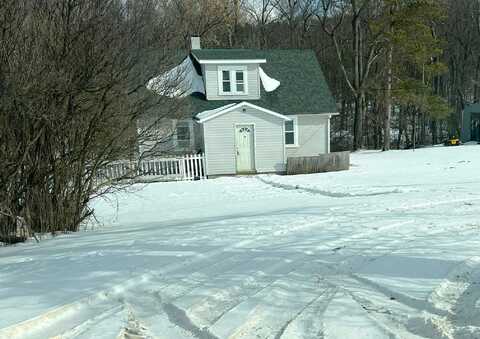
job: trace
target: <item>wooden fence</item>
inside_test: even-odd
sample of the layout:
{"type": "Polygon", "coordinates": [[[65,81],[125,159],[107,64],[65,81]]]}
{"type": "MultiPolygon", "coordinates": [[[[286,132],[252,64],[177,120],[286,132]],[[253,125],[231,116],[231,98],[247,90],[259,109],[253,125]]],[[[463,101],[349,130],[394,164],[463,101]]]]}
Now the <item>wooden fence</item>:
{"type": "Polygon", "coordinates": [[[324,172],[348,170],[350,166],[350,152],[333,152],[335,153],[322,154],[318,156],[304,157],[288,157],[287,162],[287,174],[290,175],[300,174],[319,173],[324,172]]]}
{"type": "Polygon", "coordinates": [[[168,181],[197,180],[206,179],[205,162],[205,156],[202,154],[194,154],[177,157],[154,158],[135,161],[124,160],[115,162],[110,164],[103,169],[99,175],[99,180],[132,179],[150,181],[168,181]]]}

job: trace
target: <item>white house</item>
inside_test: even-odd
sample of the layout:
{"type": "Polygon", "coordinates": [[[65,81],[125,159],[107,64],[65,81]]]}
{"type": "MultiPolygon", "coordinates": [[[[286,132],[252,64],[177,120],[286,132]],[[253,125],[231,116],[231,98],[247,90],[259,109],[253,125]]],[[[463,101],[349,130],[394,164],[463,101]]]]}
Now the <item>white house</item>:
{"type": "MultiPolygon", "coordinates": [[[[327,85],[313,50],[261,50],[239,49],[201,49],[199,38],[192,38],[192,50],[179,67],[186,76],[179,93],[187,101],[191,118],[176,122],[176,132],[172,141],[175,152],[204,152],[206,159],[206,171],[208,176],[229,175],[255,173],[280,173],[285,171],[287,157],[304,156],[313,156],[330,152],[330,118],[337,113],[335,102],[327,85]]],[[[153,81],[165,81],[171,74],[164,74],[153,81]]],[[[153,82],[150,87],[155,90],[153,82]]]]}

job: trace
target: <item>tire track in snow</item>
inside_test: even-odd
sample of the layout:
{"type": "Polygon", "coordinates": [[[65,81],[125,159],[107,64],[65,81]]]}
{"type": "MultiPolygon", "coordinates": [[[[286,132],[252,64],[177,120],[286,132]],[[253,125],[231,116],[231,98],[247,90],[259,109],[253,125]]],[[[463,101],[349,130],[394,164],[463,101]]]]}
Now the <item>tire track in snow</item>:
{"type": "MultiPolygon", "coordinates": [[[[245,275],[238,285],[229,285],[228,291],[220,290],[226,293],[225,297],[228,301],[223,303],[213,295],[201,298],[192,305],[183,309],[173,304],[182,298],[191,295],[193,291],[198,290],[199,294],[205,295],[206,291],[214,291],[218,290],[218,286],[215,282],[215,278],[238,274],[242,273],[242,267],[251,267],[251,262],[242,260],[240,265],[233,265],[233,262],[228,265],[221,265],[229,268],[226,270],[214,270],[214,275],[206,275],[202,281],[195,281],[193,285],[187,288],[176,288],[179,284],[177,280],[174,282],[164,285],[159,289],[155,290],[161,300],[162,305],[170,304],[178,308],[178,310],[183,312],[188,319],[187,312],[191,314],[195,312],[208,315],[208,318],[214,319],[203,324],[197,317],[195,323],[192,319],[190,322],[199,328],[207,327],[215,322],[231,309],[247,298],[265,289],[276,281],[276,278],[271,279],[270,276],[282,276],[296,269],[296,261],[280,262],[273,265],[269,264],[272,258],[269,257],[262,270],[253,275],[245,275]],[[212,305],[212,307],[205,309],[204,305],[211,298],[218,302],[212,305]],[[165,292],[168,288],[173,288],[175,291],[165,292]],[[206,286],[207,281],[211,283],[211,287],[206,286]],[[200,305],[200,309],[196,311],[196,305],[200,305]]],[[[182,279],[185,279],[202,271],[197,270],[182,279]]],[[[263,267],[257,265],[256,270],[263,267]]],[[[213,268],[209,266],[205,269],[209,270],[213,268]]],[[[236,258],[242,259],[241,255],[236,258]]]]}
{"type": "MultiPolygon", "coordinates": [[[[121,328],[121,324],[125,319],[125,310],[124,305],[118,304],[114,304],[111,308],[97,314],[96,314],[91,318],[86,319],[85,321],[62,333],[52,338],[53,339],[89,338],[93,338],[99,335],[97,334],[95,328],[100,326],[100,327],[104,328],[102,325],[107,322],[108,322],[110,329],[115,322],[118,324],[118,329],[111,332],[112,336],[116,332],[121,328]]],[[[104,336],[106,334],[104,330],[102,330],[104,336]]]]}
{"type": "Polygon", "coordinates": [[[226,314],[242,302],[268,288],[277,280],[269,277],[288,274],[296,269],[295,262],[290,261],[289,263],[282,262],[272,265],[266,269],[253,275],[246,276],[237,284],[230,284],[226,289],[222,289],[220,293],[216,292],[218,288],[217,286],[211,288],[203,291],[203,293],[212,291],[217,293],[211,294],[197,301],[186,309],[192,315],[198,314],[209,315],[203,318],[204,326],[211,326],[214,324],[226,314]]]}
{"type": "MultiPolygon", "coordinates": [[[[405,295],[378,284],[370,280],[353,273],[353,271],[357,271],[382,257],[388,256],[398,251],[407,249],[411,246],[402,246],[391,249],[388,249],[382,254],[360,264],[349,270],[338,270],[338,275],[345,274],[345,277],[353,279],[359,284],[347,286],[346,281],[326,279],[333,285],[343,289],[347,293],[363,308],[367,311],[369,317],[376,321],[380,325],[393,334],[399,331],[404,333],[402,337],[412,336],[416,338],[416,333],[422,335],[433,335],[438,338],[446,336],[450,338],[446,333],[453,333],[455,325],[447,319],[448,314],[442,310],[429,303],[428,300],[422,301],[405,295]],[[418,326],[412,327],[410,322],[406,324],[398,319],[398,315],[395,315],[387,309],[379,311],[373,303],[366,299],[357,296],[351,289],[357,286],[366,288],[372,291],[377,292],[384,296],[387,302],[399,303],[418,312],[418,317],[429,323],[428,331],[424,329],[419,331],[418,326]]],[[[408,244],[414,242],[418,238],[414,235],[409,235],[408,240],[401,242],[408,244]]],[[[433,233],[438,234],[448,232],[447,230],[442,230],[433,233]]],[[[387,247],[384,242],[373,248],[380,246],[387,247]]],[[[389,243],[395,243],[397,239],[393,238],[389,243]]],[[[351,258],[358,254],[355,254],[348,257],[351,258]]]]}
{"type": "Polygon", "coordinates": [[[31,338],[40,338],[51,337],[66,331],[108,311],[112,309],[111,301],[115,299],[122,291],[133,287],[148,279],[147,275],[143,274],[138,277],[131,278],[120,284],[118,284],[104,290],[52,309],[35,317],[7,327],[0,330],[0,338],[7,338],[11,339],[28,337],[31,338]]]}
{"type": "Polygon", "coordinates": [[[474,256],[463,261],[449,272],[444,282],[433,291],[428,298],[437,308],[442,309],[451,314],[455,314],[455,309],[460,299],[466,292],[471,285],[476,285],[480,283],[475,281],[475,272],[480,270],[480,257],[474,256]]]}
{"type": "MultiPolygon", "coordinates": [[[[361,239],[362,238],[364,238],[367,233],[377,234],[380,233],[378,228],[377,230],[373,230],[365,232],[361,232],[354,235],[348,239],[346,239],[350,241],[348,242],[354,242],[361,239]]],[[[385,230],[393,227],[397,227],[400,225],[397,224],[393,225],[386,225],[388,226],[382,228],[381,230],[385,231],[385,230]]],[[[398,247],[393,250],[381,255],[388,255],[388,254],[400,249],[402,249],[405,247],[398,247]]],[[[352,257],[357,256],[364,252],[364,251],[360,251],[362,252],[357,252],[350,257],[352,257]]],[[[391,243],[397,242],[397,239],[392,239],[391,243]]],[[[365,251],[370,251],[373,248],[370,248],[365,251]]],[[[425,207],[429,207],[432,206],[430,203],[429,205],[425,207]]],[[[344,239],[339,240],[343,242],[346,240],[344,239]]],[[[385,246],[385,243],[382,243],[381,246],[385,246]]],[[[376,260],[376,258],[375,258],[371,260],[376,260]]],[[[382,256],[377,256],[380,257],[382,256]]]]}
{"type": "MultiPolygon", "coordinates": [[[[361,311],[362,315],[372,323],[378,331],[382,333],[387,337],[393,339],[420,339],[424,338],[410,332],[406,325],[393,317],[393,313],[386,308],[382,307],[380,308],[365,298],[361,298],[351,291],[344,287],[339,289],[339,292],[343,291],[345,296],[350,298],[356,305],[360,307],[356,312],[361,311]]],[[[338,337],[338,335],[334,337],[338,337]]]]}
{"type": "MultiPolygon", "coordinates": [[[[193,290],[185,291],[164,297],[162,294],[164,287],[155,291],[156,296],[154,298],[158,299],[158,304],[161,309],[159,312],[163,312],[168,316],[168,320],[174,325],[183,329],[195,338],[202,339],[219,339],[208,330],[209,326],[202,326],[202,324],[192,320],[185,310],[177,306],[174,302],[178,299],[183,297],[193,290]]],[[[269,282],[265,284],[260,282],[260,287],[254,287],[255,294],[271,285],[274,282],[269,282]]],[[[211,316],[213,314],[207,312],[211,311],[217,312],[222,311],[223,313],[219,317],[228,311],[223,310],[222,305],[218,305],[205,313],[211,316]]],[[[245,295],[245,290],[239,288],[243,296],[248,296],[248,294],[245,295]]],[[[293,264],[289,271],[295,270],[293,264]]],[[[204,285],[200,284],[196,288],[200,288],[204,285]]],[[[217,274],[221,275],[226,272],[220,272],[217,274]]],[[[167,286],[167,287],[176,284],[174,283],[167,286]]],[[[245,263],[246,267],[250,263],[245,263]]],[[[244,278],[247,280],[252,277],[244,278]]],[[[278,270],[281,267],[277,267],[278,270]]],[[[233,299],[234,302],[237,299],[233,299]]]]}
{"type": "Polygon", "coordinates": [[[326,287],[324,291],[315,298],[309,302],[290,319],[282,326],[273,339],[283,339],[281,338],[290,339],[299,338],[300,336],[299,332],[304,335],[301,337],[316,338],[323,336],[323,327],[321,322],[315,322],[311,320],[314,318],[320,318],[326,310],[330,302],[334,297],[338,290],[338,287],[326,287]],[[300,328],[301,330],[297,332],[296,328],[300,328]],[[309,333],[304,333],[306,328],[309,333]],[[291,332],[288,331],[292,328],[291,332]]]}
{"type": "MultiPolygon", "coordinates": [[[[380,229],[367,231],[356,234],[343,239],[343,241],[347,240],[351,241],[355,241],[359,237],[363,237],[371,233],[375,233],[377,236],[380,230],[386,231],[393,227],[405,224],[404,222],[386,226],[380,229]]],[[[282,275],[280,278],[274,279],[267,285],[263,288],[259,290],[254,294],[249,296],[245,301],[242,301],[242,303],[249,303],[250,298],[256,297],[260,293],[266,293],[266,290],[279,283],[283,279],[285,279],[286,275],[282,275]]],[[[293,262],[294,266],[298,268],[292,271],[293,274],[301,267],[309,264],[309,260],[312,258],[312,254],[303,254],[293,262]]],[[[321,248],[326,248],[331,250],[334,247],[331,245],[336,245],[338,240],[335,240],[321,246],[321,248]]],[[[225,316],[238,305],[225,312],[211,325],[214,326],[221,318],[225,316]]],[[[372,247],[361,251],[357,251],[355,255],[351,256],[357,256],[364,252],[371,251],[372,247]]],[[[287,327],[291,319],[286,319],[286,323],[282,325],[287,327]]],[[[398,240],[393,238],[392,242],[396,242],[398,240]]],[[[295,317],[297,317],[304,311],[302,311],[295,317]]]]}
{"type": "MultiPolygon", "coordinates": [[[[134,277],[122,283],[110,287],[94,294],[68,304],[62,305],[50,311],[0,330],[0,337],[4,336],[10,338],[21,338],[25,333],[57,327],[62,320],[68,314],[72,316],[76,314],[79,308],[87,309],[91,306],[92,302],[97,302],[97,299],[101,299],[110,294],[116,294],[116,290],[124,290],[137,284],[139,280],[149,280],[153,275],[151,274],[143,274],[138,277],[134,277]]],[[[215,263],[222,262],[217,257],[229,251],[243,247],[260,240],[265,239],[271,236],[266,234],[255,237],[251,237],[240,242],[216,249],[200,255],[194,259],[188,260],[178,263],[168,265],[159,275],[165,275],[188,269],[188,266],[197,267],[198,273],[198,265],[208,259],[212,259],[215,263]]],[[[286,234],[303,229],[320,225],[331,221],[322,219],[322,220],[300,225],[273,235],[277,236],[283,236],[286,234]]],[[[205,263],[206,267],[210,263],[205,263]]],[[[97,314],[102,311],[96,311],[97,314]]]]}
{"type": "Polygon", "coordinates": [[[447,317],[448,321],[455,326],[454,330],[455,338],[461,339],[480,338],[480,257],[474,256],[465,261],[450,272],[448,280],[432,293],[432,299],[447,309],[449,313],[447,317]]]}
{"type": "MultiPolygon", "coordinates": [[[[382,230],[386,231],[393,227],[398,227],[399,225],[403,225],[407,222],[403,222],[386,226],[382,228],[374,230],[370,230],[353,235],[348,237],[340,240],[346,241],[345,240],[355,241],[359,237],[364,237],[374,232],[377,236],[382,230]]],[[[301,254],[291,265],[298,268],[307,265],[313,254],[301,254]]],[[[248,298],[253,297],[259,293],[265,291],[265,289],[270,287],[277,282],[285,276],[281,276],[280,278],[274,279],[267,285],[263,288],[258,290],[253,295],[249,295],[248,298]]],[[[333,248],[338,240],[335,240],[321,246],[321,248],[325,247],[330,249],[333,248]]],[[[232,309],[238,305],[235,305],[222,314],[214,321],[213,325],[232,309]]],[[[368,251],[372,249],[371,248],[364,250],[364,251],[368,251]]],[[[240,288],[238,289],[241,291],[244,289],[240,288]]],[[[359,253],[357,251],[357,256],[359,253]]]]}
{"type": "Polygon", "coordinates": [[[268,286],[247,299],[236,306],[211,326],[211,331],[221,338],[231,338],[229,339],[248,337],[273,338],[280,329],[299,312],[304,309],[306,304],[317,298],[318,294],[317,287],[313,281],[304,280],[304,276],[299,277],[294,270],[289,274],[278,279],[268,286]]]}
{"type": "Polygon", "coordinates": [[[103,308],[93,307],[82,301],[65,305],[18,324],[13,325],[4,329],[0,330],[0,338],[7,338],[11,339],[18,338],[42,338],[61,336],[57,333],[68,332],[71,327],[78,328],[85,324],[94,323],[107,315],[111,311],[111,307],[105,305],[103,308]]]}
{"type": "MultiPolygon", "coordinates": [[[[205,276],[204,281],[195,281],[193,285],[185,289],[184,288],[176,289],[173,294],[170,291],[165,297],[165,289],[178,286],[178,281],[164,285],[160,289],[156,289],[154,293],[157,293],[162,310],[168,315],[168,319],[175,325],[184,329],[196,337],[209,339],[214,337],[206,330],[207,326],[198,325],[191,320],[186,311],[176,306],[173,302],[178,299],[183,297],[196,289],[202,289],[207,281],[212,281],[212,278],[222,275],[237,269],[242,266],[249,266],[250,262],[242,261],[241,266],[235,266],[230,262],[225,262],[221,264],[218,261],[214,266],[219,266],[229,268],[225,271],[217,271],[214,276],[205,276]]],[[[285,264],[274,266],[268,266],[266,270],[254,278],[256,285],[253,289],[257,292],[264,289],[268,285],[272,282],[263,283],[256,280],[264,274],[271,274],[276,272],[280,273],[279,270],[285,270],[285,264]]],[[[237,302],[237,298],[241,296],[245,298],[244,284],[251,283],[252,276],[248,276],[238,289],[233,288],[234,292],[241,292],[235,299],[235,295],[229,295],[233,298],[229,301],[237,302]]],[[[225,312],[221,305],[217,305],[210,310],[205,312],[210,315],[220,311],[225,312]]],[[[190,277],[204,270],[198,270],[189,274],[190,277]]],[[[296,267],[292,264],[288,264],[290,272],[296,267]]],[[[207,266],[205,270],[211,270],[213,266],[207,266]]],[[[242,256],[237,256],[239,260],[242,256]]],[[[252,290],[252,286],[248,289],[252,290]]],[[[231,259],[232,257],[227,258],[231,259]]]]}
{"type": "Polygon", "coordinates": [[[192,339],[192,333],[186,330],[177,324],[172,322],[166,313],[164,309],[165,302],[161,298],[156,291],[146,288],[141,288],[143,289],[128,292],[125,296],[124,302],[130,312],[130,320],[133,320],[133,324],[139,324],[142,326],[132,326],[131,323],[125,329],[133,328],[133,333],[137,327],[142,330],[142,334],[147,338],[164,339],[192,339]]]}
{"type": "MultiPolygon", "coordinates": [[[[382,242],[377,245],[354,253],[346,257],[342,257],[341,261],[325,263],[325,265],[331,268],[333,273],[328,274],[328,277],[324,279],[332,286],[336,288],[346,289],[347,292],[352,295],[352,299],[364,309],[365,303],[360,302],[361,299],[355,296],[337,277],[344,275],[354,278],[358,277],[350,272],[353,270],[358,270],[376,260],[382,257],[390,255],[397,251],[406,249],[409,246],[400,246],[391,248],[390,245],[398,242],[398,238],[394,238],[388,242],[382,242]],[[371,258],[363,261],[359,264],[357,263],[354,268],[346,269],[342,269],[342,265],[350,259],[358,257],[378,247],[386,247],[385,251],[379,255],[378,254],[371,258]]],[[[410,302],[403,303],[402,301],[410,298],[400,293],[392,293],[387,289],[375,284],[367,279],[357,279],[358,286],[367,287],[367,289],[372,289],[383,294],[387,300],[391,300],[393,294],[397,296],[395,302],[406,304],[406,306],[412,306],[410,302]]],[[[383,318],[386,323],[382,324],[378,323],[377,325],[392,336],[394,335],[396,329],[401,325],[403,333],[409,333],[404,323],[399,323],[393,319],[387,318],[383,318]]],[[[416,235],[410,235],[407,239],[403,238],[402,245],[408,244],[416,240],[416,235]]],[[[416,307],[419,312],[423,312],[427,309],[435,314],[440,313],[432,307],[416,307]]],[[[411,222],[403,222],[394,225],[386,226],[380,229],[385,231],[393,227],[411,222]]],[[[345,238],[351,241],[361,237],[361,233],[345,238]]],[[[372,231],[363,232],[363,236],[367,233],[372,233],[372,231]]],[[[381,320],[375,319],[371,321],[379,322],[381,320]]],[[[411,337],[416,337],[413,333],[411,337]]],[[[442,231],[438,231],[437,233],[442,233],[442,231]]],[[[328,243],[323,246],[327,247],[328,243]]],[[[421,304],[426,306],[426,303],[421,304]]],[[[411,301],[417,301],[413,299],[411,301]]]]}
{"type": "Polygon", "coordinates": [[[296,226],[291,227],[291,228],[267,234],[263,234],[245,239],[238,242],[227,245],[196,256],[195,258],[186,260],[178,263],[167,265],[165,267],[159,274],[163,275],[170,274],[176,271],[181,271],[185,270],[187,265],[195,266],[203,261],[207,259],[213,259],[226,252],[242,248],[259,241],[269,239],[273,236],[282,237],[291,233],[325,224],[331,222],[332,218],[321,218],[323,219],[307,223],[302,223],[296,226]]]}
{"type": "MultiPolygon", "coordinates": [[[[356,194],[344,192],[334,192],[297,185],[290,185],[268,180],[260,176],[255,176],[256,179],[265,184],[272,187],[289,191],[294,191],[320,195],[328,197],[339,198],[347,198],[377,196],[404,193],[402,190],[396,189],[387,191],[370,193],[362,193],[356,194]]],[[[462,203],[474,201],[480,201],[480,198],[457,199],[453,199],[445,201],[430,202],[422,204],[418,204],[410,206],[403,206],[388,208],[388,211],[401,211],[437,207],[443,205],[457,203],[462,203]]],[[[381,212],[385,212],[385,208],[380,210],[374,210],[359,212],[361,214],[371,214],[381,212]]]]}
{"type": "Polygon", "coordinates": [[[382,294],[388,298],[394,298],[391,300],[394,300],[420,312],[424,311],[437,316],[444,317],[448,316],[446,312],[437,308],[426,300],[422,300],[410,297],[402,293],[397,292],[378,284],[371,280],[360,276],[355,274],[348,276],[352,278],[361,284],[373,290],[382,294]]]}
{"type": "MultiPolygon", "coordinates": [[[[251,297],[256,297],[259,293],[263,293],[268,294],[273,292],[265,290],[268,288],[270,289],[275,288],[275,284],[279,284],[283,280],[289,277],[287,276],[282,276],[275,280],[265,288],[259,291],[254,295],[249,297],[244,303],[249,304],[251,297]]],[[[306,254],[295,260],[295,266],[298,268],[289,274],[294,274],[302,267],[308,265],[312,255],[306,255],[306,254]]],[[[294,319],[298,317],[307,309],[310,302],[314,302],[316,298],[312,298],[314,299],[309,302],[307,302],[293,318],[284,319],[285,323],[284,322],[279,328],[286,328],[294,319]]],[[[245,326],[241,329],[237,330],[240,337],[246,333],[250,333],[251,329],[250,330],[245,326]]],[[[254,320],[247,320],[251,322],[250,327],[254,326],[259,322],[254,319],[259,317],[251,315],[249,318],[254,320]]],[[[331,245],[335,245],[337,240],[328,243],[321,246],[323,247],[332,249],[331,245]]],[[[396,224],[383,227],[382,230],[386,231],[392,227],[399,226],[396,224]]],[[[353,240],[357,238],[360,234],[355,235],[347,238],[347,240],[353,240]]],[[[362,252],[365,252],[371,250],[371,248],[360,251],[355,254],[358,255],[362,252]]],[[[373,231],[368,231],[366,232],[361,232],[362,236],[369,234],[373,231]]],[[[254,307],[263,307],[260,302],[259,305],[254,307]]],[[[315,316],[318,320],[320,313],[315,316]]],[[[378,235],[378,230],[374,232],[378,235]]],[[[311,290],[315,290],[314,286],[311,290]]],[[[263,303],[268,305],[268,302],[263,303]]],[[[239,305],[235,306],[239,308],[239,305]]],[[[228,313],[226,315],[228,318],[228,313]]],[[[215,326],[215,323],[212,325],[215,326]]]]}
{"type": "MultiPolygon", "coordinates": [[[[206,309],[203,306],[209,298],[201,299],[191,306],[186,308],[185,314],[189,311],[195,313],[195,306],[200,304],[198,313],[209,314],[208,318],[215,317],[202,325],[198,325],[198,317],[196,326],[203,328],[213,326],[223,317],[240,304],[246,302],[267,290],[290,274],[295,272],[299,267],[307,264],[309,255],[301,253],[297,259],[286,262],[281,262],[268,267],[264,270],[260,276],[248,276],[238,285],[230,286],[227,293],[223,299],[228,299],[227,303],[218,302],[213,304],[209,303],[210,307],[206,309]],[[258,281],[259,277],[263,277],[263,281],[258,281]]],[[[185,296],[185,294],[171,300],[174,301],[185,296]]],[[[226,272],[219,272],[216,276],[224,275],[226,272]]],[[[213,291],[219,288],[214,284],[213,291]]],[[[202,293],[205,294],[205,289],[202,293]]],[[[246,263],[249,265],[252,263],[246,263]]],[[[213,301],[219,301],[214,299],[213,301]]]]}
{"type": "MultiPolygon", "coordinates": [[[[216,272],[212,275],[207,275],[200,281],[194,281],[193,284],[184,289],[183,287],[177,288],[180,282],[176,281],[163,286],[155,291],[162,297],[163,303],[173,303],[184,297],[193,295],[196,290],[203,295],[207,291],[209,291],[207,284],[210,283],[210,290],[217,290],[218,287],[215,283],[215,279],[221,276],[233,275],[233,271],[237,270],[242,267],[249,267],[252,262],[242,261],[240,265],[229,265],[227,270],[219,271],[216,272]],[[168,290],[173,287],[173,292],[168,290]]],[[[263,277],[263,274],[257,274],[253,276],[245,276],[239,285],[232,287],[227,295],[233,299],[230,300],[235,302],[237,294],[243,293],[243,288],[254,282],[260,286],[259,289],[263,288],[262,282],[257,280],[263,277]]],[[[273,265],[265,270],[265,274],[270,273],[274,273],[280,269],[284,269],[284,264],[280,267],[273,265]]],[[[202,313],[210,312],[208,316],[212,316],[221,310],[220,305],[216,305],[216,307],[207,311],[203,309],[202,313]]],[[[196,303],[203,305],[209,297],[204,297],[196,303]]],[[[195,274],[199,273],[199,271],[195,271],[182,279],[186,279],[195,274]]],[[[293,266],[290,270],[294,270],[293,266]]]]}
{"type": "MultiPolygon", "coordinates": [[[[296,260],[295,263],[298,262],[304,262],[310,257],[308,256],[302,256],[302,257],[296,260]]],[[[346,238],[350,240],[355,239],[360,235],[358,234],[355,235],[351,237],[348,237],[346,238]]],[[[225,271],[221,271],[216,275],[221,275],[225,273],[225,271]]],[[[192,275],[196,273],[200,272],[203,270],[198,270],[194,272],[192,272],[192,275]]],[[[216,259],[213,261],[215,262],[219,265],[220,261],[216,259]]],[[[232,258],[233,257],[229,257],[225,259],[228,260],[232,258]]],[[[202,267],[205,267],[207,265],[202,265],[202,267]]],[[[373,231],[371,231],[366,232],[369,233],[373,231]]],[[[365,234],[365,232],[362,232],[362,234],[365,234]]],[[[376,233],[377,233],[377,231],[373,232],[376,233]]],[[[275,279],[274,283],[276,281],[275,279]]],[[[189,293],[188,290],[187,293],[189,293]]],[[[178,314],[178,313],[179,312],[175,313],[178,314]]],[[[369,250],[372,248],[368,249],[369,250]]],[[[207,267],[208,269],[208,266],[207,267]]],[[[178,298],[178,295],[177,296],[178,298]]]]}
{"type": "Polygon", "coordinates": [[[292,185],[281,183],[274,181],[268,180],[260,176],[256,176],[255,178],[263,183],[275,188],[277,188],[289,191],[297,191],[324,196],[326,197],[337,198],[361,197],[376,196],[382,195],[403,193],[401,190],[397,189],[386,191],[367,193],[360,193],[356,194],[344,192],[334,192],[326,190],[322,190],[317,188],[311,188],[303,186],[297,185],[292,185]]]}
{"type": "MultiPolygon", "coordinates": [[[[424,205],[409,206],[408,208],[403,207],[399,208],[399,210],[412,209],[418,209],[426,207],[428,208],[449,203],[451,202],[441,202],[439,203],[431,203],[424,205]]],[[[354,235],[357,238],[351,238],[350,237],[349,242],[361,241],[364,236],[366,235],[365,232],[361,232],[354,235]]],[[[400,250],[406,248],[401,246],[395,248],[392,253],[397,250],[400,250]]],[[[375,234],[373,233],[378,233],[378,229],[374,231],[369,232],[367,233],[375,234]]],[[[364,213],[377,213],[377,211],[367,211],[364,213]]],[[[359,253],[363,253],[365,251],[361,251],[351,256],[359,255],[359,253]]],[[[394,243],[398,241],[397,239],[394,239],[390,242],[394,243]]],[[[468,199],[469,202],[473,199],[468,199]]],[[[367,251],[371,250],[371,248],[366,250],[367,251]]],[[[388,255],[388,253],[386,254],[381,254],[384,255],[388,255]]]]}
{"type": "Polygon", "coordinates": [[[200,328],[194,324],[192,322],[185,312],[177,307],[173,303],[164,304],[164,310],[168,317],[171,322],[184,329],[193,335],[196,339],[220,339],[212,334],[210,332],[207,328],[200,328]]]}

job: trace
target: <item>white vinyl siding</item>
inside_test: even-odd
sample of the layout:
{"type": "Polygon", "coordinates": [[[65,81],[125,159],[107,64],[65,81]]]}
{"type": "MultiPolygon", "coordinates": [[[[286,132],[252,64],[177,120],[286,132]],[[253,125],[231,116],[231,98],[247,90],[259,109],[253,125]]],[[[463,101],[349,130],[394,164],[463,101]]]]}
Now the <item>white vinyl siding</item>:
{"type": "Polygon", "coordinates": [[[235,126],[239,124],[254,124],[254,135],[255,165],[257,173],[280,172],[285,172],[283,119],[258,110],[254,108],[246,107],[244,112],[242,108],[225,114],[205,122],[203,125],[204,129],[204,133],[205,151],[207,159],[207,175],[221,175],[236,174],[235,126]]]}
{"type": "MultiPolygon", "coordinates": [[[[258,64],[236,65],[223,65],[208,64],[202,65],[202,69],[204,76],[204,80],[207,100],[253,100],[260,99],[260,81],[258,69],[258,64]],[[223,69],[225,67],[233,69],[240,69],[244,68],[246,70],[244,82],[246,94],[239,94],[231,93],[222,95],[220,85],[223,87],[223,82],[221,78],[221,71],[219,74],[219,69],[223,69]]],[[[241,85],[241,80],[234,83],[236,86],[241,85]]]]}
{"type": "Polygon", "coordinates": [[[286,153],[287,157],[304,156],[315,156],[319,154],[329,153],[329,120],[328,116],[322,115],[309,114],[307,115],[296,115],[297,127],[296,129],[297,133],[297,141],[298,145],[295,147],[288,147],[286,144],[286,153]]]}

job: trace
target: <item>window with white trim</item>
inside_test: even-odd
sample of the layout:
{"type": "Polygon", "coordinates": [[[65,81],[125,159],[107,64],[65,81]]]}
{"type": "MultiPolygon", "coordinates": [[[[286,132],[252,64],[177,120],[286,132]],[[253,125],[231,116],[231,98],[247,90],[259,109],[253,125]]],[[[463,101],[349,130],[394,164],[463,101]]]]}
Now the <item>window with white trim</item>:
{"type": "Polygon", "coordinates": [[[290,147],[297,146],[298,135],[297,124],[297,118],[292,116],[292,120],[288,121],[285,121],[284,127],[285,137],[285,145],[290,147]]]}
{"type": "Polygon", "coordinates": [[[222,66],[218,68],[219,72],[219,93],[222,95],[246,95],[248,91],[247,86],[247,68],[244,66],[222,66]]]}
{"type": "Polygon", "coordinates": [[[223,70],[222,73],[222,91],[225,93],[230,93],[232,89],[231,82],[230,71],[226,70],[223,70]]]}

